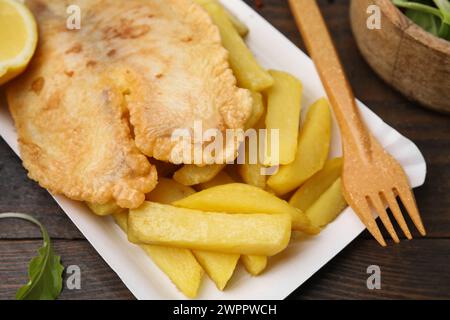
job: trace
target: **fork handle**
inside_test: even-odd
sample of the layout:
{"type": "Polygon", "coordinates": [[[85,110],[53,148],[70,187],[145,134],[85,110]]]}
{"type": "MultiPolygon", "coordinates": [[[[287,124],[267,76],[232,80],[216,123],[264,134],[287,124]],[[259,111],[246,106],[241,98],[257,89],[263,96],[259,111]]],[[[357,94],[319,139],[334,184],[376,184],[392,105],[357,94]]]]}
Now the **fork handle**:
{"type": "Polygon", "coordinates": [[[355,149],[360,151],[362,158],[370,154],[370,136],[360,116],[354,95],[346,76],[326,25],[316,1],[317,0],[288,0],[293,14],[307,48],[315,64],[335,114],[341,131],[344,150],[344,155],[347,144],[352,144],[355,149]]]}

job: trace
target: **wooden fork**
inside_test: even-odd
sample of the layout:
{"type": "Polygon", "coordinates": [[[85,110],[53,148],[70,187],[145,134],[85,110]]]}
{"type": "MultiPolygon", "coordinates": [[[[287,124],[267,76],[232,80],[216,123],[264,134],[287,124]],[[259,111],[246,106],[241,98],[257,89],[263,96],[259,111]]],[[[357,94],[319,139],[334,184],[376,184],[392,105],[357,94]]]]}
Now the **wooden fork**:
{"type": "Polygon", "coordinates": [[[292,11],[305,43],[315,64],[334,110],[342,135],[344,158],[344,164],[342,177],[344,197],[374,237],[383,246],[387,245],[377,225],[371,210],[375,209],[393,240],[398,243],[399,239],[387,213],[385,207],[389,206],[396,220],[408,239],[413,239],[396,200],[397,196],[401,199],[413,222],[422,235],[426,234],[413,194],[406,175],[402,167],[392,156],[388,154],[374,137],[369,133],[362,120],[357,107],[355,98],[342,66],[319,8],[315,0],[288,0],[292,11]]]}

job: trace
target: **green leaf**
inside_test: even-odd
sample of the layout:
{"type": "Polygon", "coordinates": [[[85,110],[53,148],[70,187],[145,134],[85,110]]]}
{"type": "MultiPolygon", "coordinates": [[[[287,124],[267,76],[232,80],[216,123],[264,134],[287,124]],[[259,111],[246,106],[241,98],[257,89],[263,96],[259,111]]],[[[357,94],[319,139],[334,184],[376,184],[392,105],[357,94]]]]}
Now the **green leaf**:
{"type": "Polygon", "coordinates": [[[440,37],[449,41],[450,41],[450,25],[445,23],[442,23],[438,35],[439,33],[439,37],[440,37]]]}
{"type": "Polygon", "coordinates": [[[439,9],[443,17],[443,22],[447,24],[450,24],[450,1],[448,0],[433,0],[436,5],[439,9]]]}
{"type": "Polygon", "coordinates": [[[414,2],[405,0],[393,0],[393,3],[398,7],[402,8],[409,9],[433,15],[440,18],[442,21],[443,17],[440,11],[436,8],[426,4],[418,2],[414,2]]]}
{"type": "Polygon", "coordinates": [[[394,4],[399,7],[405,9],[405,14],[413,21],[427,31],[439,37],[450,41],[450,0],[418,0],[414,1],[402,0],[393,0],[394,4]]]}
{"type": "Polygon", "coordinates": [[[53,251],[48,233],[41,223],[29,215],[17,213],[7,213],[3,214],[0,214],[0,219],[7,218],[17,218],[26,220],[39,226],[43,236],[43,245],[38,251],[38,255],[31,260],[28,270],[29,278],[29,282],[18,290],[16,294],[16,299],[21,300],[53,300],[57,298],[62,290],[62,273],[64,268],[60,262],[60,256],[55,255],[53,251]]]}
{"type": "Polygon", "coordinates": [[[438,33],[438,36],[442,38],[450,41],[450,1],[448,0],[433,0],[436,5],[439,9],[443,17],[442,24],[438,33]]]}
{"type": "Polygon", "coordinates": [[[440,19],[433,15],[419,11],[411,9],[407,9],[405,12],[406,16],[408,16],[411,20],[424,29],[429,32],[436,36],[439,36],[439,31],[441,26],[441,22],[440,19]]]}

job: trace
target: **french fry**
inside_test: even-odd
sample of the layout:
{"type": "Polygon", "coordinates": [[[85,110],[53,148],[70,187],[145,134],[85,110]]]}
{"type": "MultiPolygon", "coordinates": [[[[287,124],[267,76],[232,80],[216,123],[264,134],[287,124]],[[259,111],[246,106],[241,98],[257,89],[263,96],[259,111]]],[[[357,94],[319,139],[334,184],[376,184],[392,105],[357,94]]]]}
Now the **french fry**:
{"type": "Polygon", "coordinates": [[[216,177],[209,181],[198,185],[196,188],[197,189],[201,191],[207,189],[221,185],[227,184],[235,182],[233,178],[226,172],[225,171],[221,171],[216,177]]]}
{"type": "Polygon", "coordinates": [[[209,276],[214,282],[219,290],[223,291],[233,274],[239,260],[240,254],[227,254],[204,251],[194,250],[193,253],[196,258],[200,264],[209,276]]]}
{"type": "Polygon", "coordinates": [[[213,179],[224,169],[226,165],[212,164],[214,165],[209,165],[201,167],[194,165],[184,165],[182,168],[175,172],[174,177],[173,175],[174,180],[186,186],[192,186],[207,182],[213,179]]]}
{"type": "MultiPolygon", "coordinates": [[[[249,30],[247,26],[230,12],[225,8],[223,8],[225,14],[241,37],[245,37],[249,32],[249,30]]],[[[209,3],[221,4],[216,0],[196,0],[194,1],[203,6],[209,3]]]]}
{"type": "Polygon", "coordinates": [[[130,211],[128,221],[128,238],[132,243],[157,245],[191,249],[197,250],[236,254],[261,255],[272,256],[284,250],[289,243],[291,232],[291,219],[289,214],[229,214],[213,212],[207,212],[181,208],[149,202],[145,202],[141,207],[130,211]]]}
{"type": "Polygon", "coordinates": [[[282,165],[287,165],[291,163],[295,160],[297,148],[299,127],[300,123],[301,103],[302,93],[303,87],[301,82],[296,78],[285,72],[271,70],[270,73],[274,80],[274,85],[266,91],[267,97],[267,106],[266,127],[268,131],[266,141],[268,155],[272,154],[271,145],[271,130],[279,130],[279,163],[272,163],[274,157],[269,157],[270,161],[263,163],[269,166],[281,164],[282,165]]]}
{"type": "Polygon", "coordinates": [[[306,118],[304,126],[300,133],[296,158],[292,164],[280,167],[279,171],[268,179],[267,185],[279,195],[284,195],[297,188],[316,173],[322,169],[328,156],[331,136],[331,112],[327,100],[321,99],[311,106],[306,118]]]}
{"type": "MultiPolygon", "coordinates": [[[[266,187],[266,183],[267,177],[261,173],[264,167],[259,160],[259,154],[258,157],[258,162],[251,164],[249,160],[250,159],[249,155],[250,149],[247,143],[246,148],[245,163],[238,166],[238,171],[240,176],[245,183],[264,189],[266,187]]],[[[264,121],[263,117],[266,112],[266,108],[265,108],[262,94],[258,93],[252,92],[254,102],[252,115],[248,121],[246,127],[251,128],[259,129],[265,127],[264,121]]],[[[258,138],[259,141],[259,135],[258,138]]]]}
{"type": "Polygon", "coordinates": [[[347,204],[342,194],[342,183],[339,177],[334,183],[316,202],[310,206],[306,212],[311,221],[315,226],[323,228],[334,220],[347,206],[347,204]]]}
{"type": "MultiPolygon", "coordinates": [[[[208,252],[204,251],[191,251],[205,270],[210,278],[215,282],[217,287],[222,291],[233,274],[240,255],[208,252]]],[[[195,190],[190,187],[181,184],[171,179],[161,178],[156,188],[151,193],[147,195],[147,200],[163,204],[170,204],[175,201],[182,199],[196,192],[195,190]]]]}
{"type": "Polygon", "coordinates": [[[112,215],[117,225],[126,233],[128,232],[128,212],[124,211],[125,212],[118,212],[112,215]]]}
{"type": "Polygon", "coordinates": [[[246,269],[251,275],[255,276],[259,275],[265,270],[267,266],[268,258],[265,256],[264,256],[245,255],[241,257],[241,260],[244,265],[246,269]]]}
{"type": "MultiPolygon", "coordinates": [[[[248,257],[244,255],[241,258],[247,270],[253,275],[257,275],[261,273],[265,268],[267,264],[267,257],[261,256],[250,256],[248,257]]],[[[224,207],[216,204],[218,203],[213,201],[205,205],[206,210],[216,211],[220,211],[224,209],[224,207]]],[[[248,210],[248,208],[238,207],[237,210],[228,210],[228,208],[224,211],[230,211],[239,212],[239,209],[243,209],[243,212],[248,213],[257,213],[261,212],[261,207],[254,208],[254,210],[248,210]]],[[[188,198],[188,202],[182,202],[192,209],[197,209],[201,210],[203,206],[201,202],[196,204],[195,200],[189,205],[185,204],[190,201],[188,198]]],[[[242,188],[247,190],[242,190],[233,188],[239,184],[233,184],[232,189],[236,192],[243,191],[247,194],[250,199],[253,195],[246,192],[250,189],[246,187],[242,188]]],[[[215,197],[212,193],[209,199],[214,199],[215,197]]],[[[226,187],[221,187],[222,190],[229,189],[226,187]]],[[[207,196],[206,191],[204,194],[206,198],[207,196]]],[[[283,212],[281,209],[277,212],[283,212]]],[[[232,261],[227,264],[231,265],[232,261]]],[[[220,201],[220,197],[216,200],[220,201]]],[[[236,193],[235,200],[237,197],[236,193]]]]}
{"type": "Polygon", "coordinates": [[[114,202],[110,202],[102,205],[100,204],[91,203],[87,202],[86,204],[93,213],[99,216],[107,216],[119,212],[126,210],[121,208],[114,202]]]}
{"type": "Polygon", "coordinates": [[[177,248],[146,245],[140,246],[154,262],[169,278],[183,294],[190,298],[194,298],[197,297],[204,273],[204,271],[190,250],[177,248]]]}
{"type": "Polygon", "coordinates": [[[253,55],[229,19],[225,11],[219,4],[210,2],[203,5],[203,7],[210,15],[214,23],[218,26],[221,36],[223,46],[229,51],[229,59],[230,65],[238,81],[239,86],[253,91],[260,92],[268,88],[273,85],[273,79],[268,72],[263,69],[258,63],[253,55]]]}
{"type": "MultiPolygon", "coordinates": [[[[243,181],[248,184],[262,189],[266,189],[266,184],[267,176],[262,173],[264,167],[261,163],[259,157],[259,149],[255,151],[258,152],[256,160],[256,163],[250,163],[250,153],[251,147],[250,149],[248,142],[245,146],[245,163],[238,166],[238,171],[243,181]]],[[[257,139],[259,145],[259,135],[257,139]]]]}
{"type": "Polygon", "coordinates": [[[197,192],[190,187],[186,186],[175,181],[171,179],[165,178],[160,178],[156,187],[156,188],[146,195],[146,199],[149,201],[165,204],[169,204],[176,201],[193,194],[197,192]]]}
{"type": "Polygon", "coordinates": [[[261,174],[261,170],[265,167],[261,164],[257,163],[258,164],[252,164],[246,163],[242,165],[239,165],[239,172],[244,182],[250,185],[263,189],[265,189],[266,186],[267,176],[261,174]]]}
{"type": "Polygon", "coordinates": [[[297,191],[292,197],[289,202],[293,206],[300,209],[304,212],[316,201],[317,201],[324,192],[341,176],[343,162],[342,158],[335,158],[327,161],[323,169],[317,173],[312,177],[304,184],[297,191]]]}
{"type": "Polygon", "coordinates": [[[228,18],[240,36],[244,38],[245,37],[248,35],[249,31],[248,27],[240,20],[233,14],[226,9],[225,8],[225,12],[228,18]]]}
{"type": "Polygon", "coordinates": [[[197,193],[173,203],[177,207],[200,210],[233,213],[247,213],[249,214],[262,212],[272,214],[288,213],[291,217],[293,229],[310,234],[317,234],[320,230],[312,226],[305,214],[298,209],[291,206],[285,201],[257,187],[239,183],[235,183],[214,187],[197,193]]]}
{"type": "MultiPolygon", "coordinates": [[[[263,103],[265,103],[264,108],[263,114],[261,116],[259,120],[255,126],[256,129],[266,129],[266,123],[265,123],[267,115],[267,111],[266,102],[263,103]]],[[[264,100],[264,97],[263,98],[264,100]]]]}
{"type": "MultiPolygon", "coordinates": [[[[210,277],[216,284],[216,286],[222,291],[233,274],[237,259],[235,262],[236,255],[213,253],[202,251],[203,254],[198,255],[198,251],[193,251],[194,254],[210,277]]],[[[261,256],[247,256],[243,255],[241,260],[248,271],[253,275],[258,275],[264,270],[267,264],[267,257],[261,256]]],[[[199,190],[209,189],[217,186],[232,183],[235,181],[223,170],[216,178],[207,183],[199,185],[199,190]]],[[[246,167],[253,168],[254,166],[250,165],[246,167]]]]}
{"type": "Polygon", "coordinates": [[[252,113],[250,117],[247,121],[246,126],[247,129],[251,128],[255,128],[258,123],[262,117],[265,111],[265,109],[263,97],[261,93],[257,92],[251,92],[252,97],[253,101],[253,106],[252,113]]]}
{"type": "MultiPolygon", "coordinates": [[[[183,294],[190,298],[194,298],[197,296],[204,272],[202,268],[190,250],[174,248],[145,245],[139,245],[153,261],[170,279],[183,294]]],[[[124,211],[119,213],[114,214],[114,219],[124,232],[127,233],[128,229],[127,221],[128,219],[128,212],[124,211]]]]}

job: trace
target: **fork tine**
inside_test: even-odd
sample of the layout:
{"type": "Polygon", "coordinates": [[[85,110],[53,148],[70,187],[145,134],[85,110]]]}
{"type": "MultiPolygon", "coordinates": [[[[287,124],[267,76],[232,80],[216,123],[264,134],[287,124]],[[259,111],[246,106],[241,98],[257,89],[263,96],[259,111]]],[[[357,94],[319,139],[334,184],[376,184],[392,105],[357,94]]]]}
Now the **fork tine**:
{"type": "Polygon", "coordinates": [[[382,202],[379,196],[375,194],[371,196],[367,199],[370,201],[374,208],[377,212],[383,224],[391,236],[395,243],[399,243],[400,241],[393,226],[382,202]]]}
{"type": "Polygon", "coordinates": [[[382,195],[387,203],[393,214],[397,222],[404,233],[408,240],[412,240],[412,236],[400,209],[395,196],[392,191],[388,191],[383,193],[382,194],[382,195]]]}
{"type": "Polygon", "coordinates": [[[394,189],[399,196],[403,204],[407,210],[412,220],[416,227],[419,231],[422,236],[426,236],[426,232],[419,212],[417,206],[415,198],[409,186],[401,185],[394,189]]]}
{"type": "Polygon", "coordinates": [[[387,246],[385,241],[376,223],[366,199],[365,198],[361,200],[354,203],[352,207],[368,230],[381,246],[385,247],[387,246]]]}

